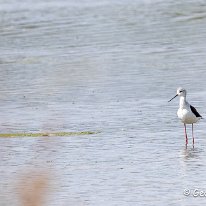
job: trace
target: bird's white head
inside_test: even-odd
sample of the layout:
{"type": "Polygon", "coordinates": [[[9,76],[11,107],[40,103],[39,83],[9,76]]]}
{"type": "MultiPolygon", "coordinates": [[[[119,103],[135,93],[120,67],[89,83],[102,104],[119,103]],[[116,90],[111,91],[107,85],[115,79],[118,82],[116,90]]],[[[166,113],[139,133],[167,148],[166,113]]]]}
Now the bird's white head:
{"type": "Polygon", "coordinates": [[[177,88],[177,93],[173,98],[168,101],[169,102],[175,98],[175,97],[179,96],[186,97],[186,90],[181,87],[177,88]]]}
{"type": "Polygon", "coordinates": [[[177,89],[177,94],[178,96],[182,96],[185,97],[186,95],[186,90],[184,88],[180,87],[178,88],[177,89]]]}

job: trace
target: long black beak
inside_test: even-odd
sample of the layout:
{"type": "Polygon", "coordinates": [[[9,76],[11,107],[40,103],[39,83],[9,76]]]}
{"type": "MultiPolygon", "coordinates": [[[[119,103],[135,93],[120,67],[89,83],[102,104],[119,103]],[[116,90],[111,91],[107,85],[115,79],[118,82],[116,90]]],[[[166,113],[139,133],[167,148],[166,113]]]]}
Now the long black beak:
{"type": "Polygon", "coordinates": [[[168,101],[169,102],[174,99],[174,98],[178,96],[178,94],[176,94],[173,98],[168,101]]]}

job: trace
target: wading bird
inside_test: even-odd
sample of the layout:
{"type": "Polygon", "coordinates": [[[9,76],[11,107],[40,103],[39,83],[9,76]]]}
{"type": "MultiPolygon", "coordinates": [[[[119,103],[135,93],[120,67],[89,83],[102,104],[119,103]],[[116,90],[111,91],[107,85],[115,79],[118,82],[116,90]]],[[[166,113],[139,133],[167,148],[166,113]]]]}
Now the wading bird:
{"type": "Polygon", "coordinates": [[[169,102],[174,99],[174,98],[178,96],[180,97],[179,108],[177,112],[177,115],[180,120],[184,123],[184,129],[186,141],[186,147],[188,143],[188,138],[186,128],[186,124],[192,124],[192,129],[193,147],[194,145],[194,141],[193,124],[195,123],[199,120],[203,118],[202,117],[193,106],[189,104],[186,100],[186,94],[187,94],[186,90],[180,87],[180,88],[177,89],[177,93],[173,98],[168,101],[169,102]]]}

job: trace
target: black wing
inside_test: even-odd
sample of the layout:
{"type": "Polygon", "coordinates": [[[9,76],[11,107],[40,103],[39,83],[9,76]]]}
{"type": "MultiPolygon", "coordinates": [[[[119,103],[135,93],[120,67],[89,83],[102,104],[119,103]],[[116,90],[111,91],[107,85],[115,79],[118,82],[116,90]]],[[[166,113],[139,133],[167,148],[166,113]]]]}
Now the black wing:
{"type": "Polygon", "coordinates": [[[197,117],[202,117],[193,106],[190,105],[191,112],[192,111],[195,115],[197,117]]]}

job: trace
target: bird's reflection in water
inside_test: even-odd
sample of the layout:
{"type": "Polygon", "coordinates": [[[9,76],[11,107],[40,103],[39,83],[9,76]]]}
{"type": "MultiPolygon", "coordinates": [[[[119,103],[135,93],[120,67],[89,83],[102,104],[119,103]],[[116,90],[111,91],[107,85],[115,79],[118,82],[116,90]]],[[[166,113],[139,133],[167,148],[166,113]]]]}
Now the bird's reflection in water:
{"type": "Polygon", "coordinates": [[[185,147],[182,151],[182,153],[184,160],[188,160],[199,159],[199,156],[202,151],[201,149],[193,147],[189,148],[191,147],[185,147]]]}

